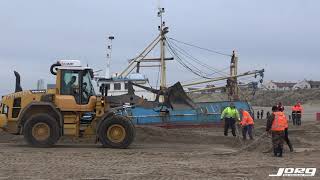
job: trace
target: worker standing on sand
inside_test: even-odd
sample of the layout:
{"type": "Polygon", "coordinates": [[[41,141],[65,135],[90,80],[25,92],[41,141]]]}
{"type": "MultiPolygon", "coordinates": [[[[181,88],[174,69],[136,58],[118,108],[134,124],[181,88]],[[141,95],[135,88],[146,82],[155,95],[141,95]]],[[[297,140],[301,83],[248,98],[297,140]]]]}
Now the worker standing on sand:
{"type": "Polygon", "coordinates": [[[296,123],[297,109],[297,104],[296,103],[293,107],[292,105],[291,111],[292,109],[292,115],[291,113],[292,117],[293,124],[295,127],[296,123]]]}
{"type": "Polygon", "coordinates": [[[269,119],[270,113],[268,110],[266,114],[268,120],[268,117],[269,119]]]}
{"type": "Polygon", "coordinates": [[[267,124],[266,131],[270,132],[271,130],[273,147],[274,156],[278,157],[282,157],[283,149],[283,142],[285,138],[285,129],[288,128],[288,124],[287,119],[284,113],[278,110],[277,106],[273,106],[272,109],[272,115],[271,113],[269,120],[268,118],[267,124]]]}
{"type": "MultiPolygon", "coordinates": [[[[292,144],[289,139],[288,134],[288,125],[287,128],[285,128],[284,134],[285,132],[284,140],[287,144],[290,150],[290,152],[293,152],[293,148],[292,144]]],[[[278,111],[283,112],[284,110],[283,106],[281,109],[281,106],[279,110],[278,108],[278,111]]]]}
{"type": "Polygon", "coordinates": [[[242,116],[242,120],[241,120],[240,124],[242,128],[243,141],[244,140],[246,140],[246,134],[248,133],[249,136],[252,141],[253,139],[253,137],[252,132],[254,123],[253,119],[250,114],[250,113],[242,109],[240,109],[240,112],[242,116]]]}
{"type": "Polygon", "coordinates": [[[298,102],[297,105],[297,109],[296,120],[296,124],[299,126],[301,126],[301,120],[303,111],[303,107],[302,107],[301,103],[298,102]]]}
{"type": "Polygon", "coordinates": [[[260,112],[258,110],[257,115],[257,119],[260,119],[260,112]]]}
{"type": "Polygon", "coordinates": [[[227,136],[228,136],[228,129],[231,128],[233,136],[236,136],[235,129],[236,128],[235,126],[236,120],[240,121],[240,118],[239,113],[234,104],[235,103],[230,103],[230,106],[226,107],[223,111],[221,115],[221,120],[225,119],[223,120],[225,121],[224,128],[224,135],[227,136]]]}
{"type": "Polygon", "coordinates": [[[296,103],[292,108],[292,113],[293,125],[297,125],[300,126],[301,124],[301,120],[303,109],[303,108],[300,103],[296,103]]]}

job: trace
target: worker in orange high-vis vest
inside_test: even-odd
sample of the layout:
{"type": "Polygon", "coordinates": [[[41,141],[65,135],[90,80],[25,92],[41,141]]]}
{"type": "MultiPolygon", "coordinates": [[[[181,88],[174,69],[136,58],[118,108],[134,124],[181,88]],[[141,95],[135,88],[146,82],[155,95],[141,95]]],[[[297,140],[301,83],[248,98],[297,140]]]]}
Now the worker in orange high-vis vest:
{"type": "Polygon", "coordinates": [[[303,110],[303,106],[302,108],[301,103],[297,103],[293,106],[292,107],[292,113],[293,125],[297,125],[300,126],[301,124],[301,119],[303,110]]]}
{"type": "Polygon", "coordinates": [[[267,126],[266,131],[270,132],[271,130],[273,147],[274,156],[278,157],[282,157],[284,140],[285,138],[285,129],[288,128],[288,122],[284,112],[278,110],[277,106],[273,106],[272,109],[273,112],[267,122],[267,126]]]}
{"type": "Polygon", "coordinates": [[[252,134],[254,122],[253,119],[248,111],[241,109],[240,108],[240,112],[242,116],[242,118],[240,124],[242,128],[242,131],[243,139],[246,140],[246,138],[247,132],[251,140],[253,140],[253,132],[252,134]]]}

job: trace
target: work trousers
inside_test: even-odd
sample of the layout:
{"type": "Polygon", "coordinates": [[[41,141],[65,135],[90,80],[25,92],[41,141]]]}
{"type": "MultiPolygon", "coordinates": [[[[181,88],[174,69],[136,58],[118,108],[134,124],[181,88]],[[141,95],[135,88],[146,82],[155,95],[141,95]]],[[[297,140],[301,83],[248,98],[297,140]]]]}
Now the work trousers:
{"type": "Polygon", "coordinates": [[[296,125],[301,126],[301,114],[297,114],[296,117],[296,125]]]}
{"type": "Polygon", "coordinates": [[[224,118],[225,122],[224,127],[224,135],[227,136],[228,136],[228,129],[231,128],[233,136],[236,136],[235,129],[236,128],[235,125],[235,118],[224,118]]]}
{"type": "Polygon", "coordinates": [[[246,138],[247,132],[248,134],[251,140],[252,138],[253,140],[252,130],[253,132],[253,125],[245,125],[247,126],[243,126],[242,131],[243,139],[245,140],[246,138]]]}
{"type": "Polygon", "coordinates": [[[293,125],[297,125],[300,126],[301,124],[301,113],[300,112],[296,113],[298,112],[292,112],[292,115],[293,125]]]}
{"type": "Polygon", "coordinates": [[[293,125],[296,125],[296,113],[293,112],[292,115],[292,119],[293,125]]]}
{"type": "Polygon", "coordinates": [[[275,156],[282,156],[284,140],[285,139],[285,135],[284,131],[272,131],[272,137],[273,151],[275,156]]]}

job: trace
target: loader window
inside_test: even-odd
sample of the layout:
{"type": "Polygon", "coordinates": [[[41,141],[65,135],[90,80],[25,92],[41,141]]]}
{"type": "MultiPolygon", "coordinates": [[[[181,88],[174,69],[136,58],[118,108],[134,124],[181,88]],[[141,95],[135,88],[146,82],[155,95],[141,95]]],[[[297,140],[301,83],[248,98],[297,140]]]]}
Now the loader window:
{"type": "Polygon", "coordinates": [[[5,114],[8,118],[9,107],[5,104],[3,104],[2,109],[2,114],[5,114]]]}
{"type": "Polygon", "coordinates": [[[19,97],[20,98],[15,98],[13,102],[12,117],[13,118],[17,118],[19,115],[21,108],[21,98],[19,97]]]}
{"type": "Polygon", "coordinates": [[[80,96],[79,79],[79,71],[71,70],[66,70],[62,72],[61,86],[61,90],[60,94],[63,95],[70,95],[74,96],[77,103],[78,104],[80,104],[80,99],[79,94],[80,96]]]}
{"type": "Polygon", "coordinates": [[[82,104],[87,104],[89,101],[90,97],[95,95],[94,89],[91,81],[91,76],[89,71],[85,71],[84,74],[82,84],[82,104]]]}

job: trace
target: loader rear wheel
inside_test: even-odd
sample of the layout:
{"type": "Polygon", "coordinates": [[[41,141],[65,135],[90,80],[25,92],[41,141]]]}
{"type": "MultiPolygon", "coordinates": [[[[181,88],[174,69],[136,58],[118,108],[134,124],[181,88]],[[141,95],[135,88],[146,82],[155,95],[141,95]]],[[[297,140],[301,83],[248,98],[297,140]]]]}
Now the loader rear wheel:
{"type": "Polygon", "coordinates": [[[55,144],[59,139],[59,127],[57,122],[54,118],[49,115],[45,114],[38,114],[30,117],[26,122],[24,126],[24,137],[28,144],[38,147],[49,147],[55,144]]]}
{"type": "Polygon", "coordinates": [[[101,122],[100,123],[98,127],[97,134],[98,137],[100,142],[102,143],[103,147],[120,148],[126,148],[133,142],[135,135],[135,130],[133,125],[132,122],[124,117],[115,115],[111,117],[106,119],[101,122]]]}

